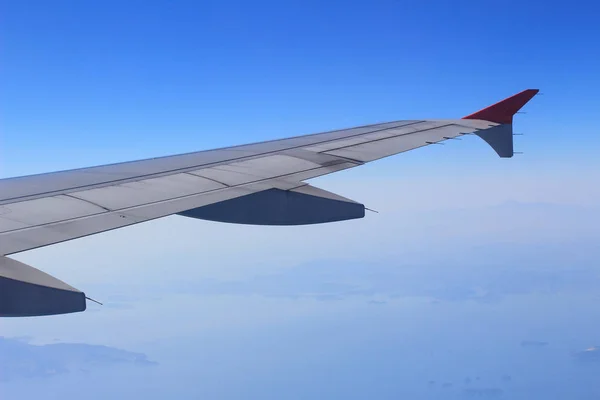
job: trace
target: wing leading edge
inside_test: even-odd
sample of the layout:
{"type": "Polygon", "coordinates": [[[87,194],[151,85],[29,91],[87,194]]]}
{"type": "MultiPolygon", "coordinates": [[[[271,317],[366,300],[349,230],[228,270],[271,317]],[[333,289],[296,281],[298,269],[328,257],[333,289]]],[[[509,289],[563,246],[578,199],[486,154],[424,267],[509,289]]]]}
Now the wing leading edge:
{"type": "Polygon", "coordinates": [[[0,316],[44,315],[83,311],[85,307],[85,294],[40,271],[4,256],[11,254],[102,232],[174,214],[195,218],[234,223],[266,225],[295,225],[331,222],[364,217],[365,207],[359,203],[308,185],[305,180],[353,167],[385,157],[473,133],[487,142],[500,157],[513,157],[512,116],[536,94],[538,90],[528,89],[480,111],[457,120],[420,120],[396,121],[226,148],[81,169],[0,180],[0,283],[5,289],[0,300],[0,316]]]}

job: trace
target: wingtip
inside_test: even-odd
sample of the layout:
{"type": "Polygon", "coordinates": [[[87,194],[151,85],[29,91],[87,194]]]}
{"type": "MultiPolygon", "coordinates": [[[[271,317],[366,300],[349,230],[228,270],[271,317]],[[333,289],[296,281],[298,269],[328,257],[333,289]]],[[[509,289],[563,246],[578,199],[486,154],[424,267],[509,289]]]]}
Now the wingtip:
{"type": "Polygon", "coordinates": [[[523,91],[485,108],[479,111],[462,118],[465,119],[479,119],[502,124],[511,124],[514,116],[520,109],[536,95],[539,93],[539,89],[527,89],[523,91]]]}

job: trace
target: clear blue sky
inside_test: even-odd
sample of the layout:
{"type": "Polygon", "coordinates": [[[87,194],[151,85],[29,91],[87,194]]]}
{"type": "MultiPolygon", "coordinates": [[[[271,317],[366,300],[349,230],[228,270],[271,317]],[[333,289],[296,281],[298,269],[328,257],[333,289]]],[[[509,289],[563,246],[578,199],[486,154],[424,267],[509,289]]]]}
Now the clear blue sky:
{"type": "Polygon", "coordinates": [[[2,136],[2,176],[66,168],[260,140],[384,120],[459,117],[525,88],[540,88],[546,96],[535,99],[520,127],[537,135],[534,148],[549,148],[555,152],[584,150],[600,143],[593,118],[598,109],[600,53],[596,50],[600,34],[594,2],[589,4],[506,1],[502,2],[340,1],[113,1],[92,2],[60,1],[2,1],[2,63],[1,76],[2,136]]]}

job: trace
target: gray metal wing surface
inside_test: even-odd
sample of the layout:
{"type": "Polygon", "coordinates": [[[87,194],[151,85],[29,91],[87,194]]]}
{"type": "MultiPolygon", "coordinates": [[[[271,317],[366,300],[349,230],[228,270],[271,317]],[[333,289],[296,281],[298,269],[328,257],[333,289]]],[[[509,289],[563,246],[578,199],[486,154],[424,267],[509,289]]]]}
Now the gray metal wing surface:
{"type": "Polygon", "coordinates": [[[239,146],[101,166],[0,180],[0,316],[46,315],[85,310],[85,294],[29,266],[19,265],[7,255],[86,236],[174,214],[222,222],[267,225],[296,225],[332,222],[364,217],[364,205],[309,185],[306,180],[357,166],[385,157],[473,133],[484,139],[502,157],[512,157],[512,115],[538,91],[529,89],[461,120],[408,120],[383,123],[239,146]],[[17,274],[13,271],[26,268],[28,273],[17,274]],[[34,287],[32,294],[25,287],[34,287]]]}

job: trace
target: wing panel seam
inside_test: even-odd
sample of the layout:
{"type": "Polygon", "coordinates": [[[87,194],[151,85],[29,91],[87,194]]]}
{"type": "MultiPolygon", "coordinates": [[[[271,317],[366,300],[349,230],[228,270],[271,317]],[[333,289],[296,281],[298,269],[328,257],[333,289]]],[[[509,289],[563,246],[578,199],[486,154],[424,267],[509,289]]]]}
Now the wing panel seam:
{"type": "MultiPolygon", "coordinates": [[[[80,191],[85,189],[98,188],[109,186],[120,183],[134,182],[154,177],[168,176],[177,173],[187,172],[225,164],[242,160],[258,158],[268,155],[280,153],[287,150],[291,150],[305,147],[308,145],[298,145],[283,149],[274,150],[250,156],[245,156],[223,160],[215,162],[179,168],[151,174],[139,175],[133,178],[117,179],[96,184],[87,185],[83,185],[62,190],[49,191],[32,195],[7,198],[0,200],[0,205],[9,204],[21,201],[44,197],[48,197],[60,194],[70,193],[80,191]]],[[[414,125],[426,122],[425,120],[420,120],[408,124],[398,125],[344,137],[344,139],[380,132],[406,126],[414,125]]],[[[311,143],[310,146],[332,142],[341,138],[325,140],[321,142],[311,143]]],[[[54,173],[79,171],[77,170],[69,170],[67,171],[58,171],[54,173]]],[[[224,149],[206,150],[209,151],[226,150],[224,149]]],[[[97,167],[102,167],[109,166],[109,164],[97,167]]],[[[186,154],[181,154],[176,156],[182,156],[186,154]]],[[[348,129],[358,129],[359,127],[348,129]]],[[[138,160],[142,162],[148,160],[138,160]]],[[[10,179],[19,179],[17,178],[7,178],[10,179]]],[[[194,154],[199,152],[197,152],[187,154],[194,154]]]]}
{"type": "Polygon", "coordinates": [[[109,210],[105,212],[100,212],[84,216],[69,218],[63,220],[50,222],[42,224],[27,226],[29,227],[7,230],[0,233],[0,237],[10,233],[45,227],[53,225],[82,219],[108,213],[124,214],[129,210],[142,207],[146,207],[166,202],[188,198],[231,189],[234,189],[280,179],[291,175],[320,169],[325,167],[320,166],[315,168],[304,170],[294,172],[273,177],[260,179],[253,181],[245,182],[241,184],[215,189],[209,190],[202,192],[175,197],[165,200],[161,200],[118,209],[109,210]]]}
{"type": "Polygon", "coordinates": [[[193,171],[187,171],[182,173],[193,176],[197,178],[202,178],[213,182],[221,185],[227,188],[231,187],[232,186],[222,182],[215,179],[200,175],[194,174],[193,171]]]}
{"type": "MultiPolygon", "coordinates": [[[[67,197],[80,201],[87,203],[100,208],[106,211],[110,212],[115,211],[113,210],[101,205],[94,202],[86,199],[80,198],[72,194],[61,194],[66,197],[67,197]]],[[[99,213],[95,213],[91,215],[95,215],[99,213]]]]}

